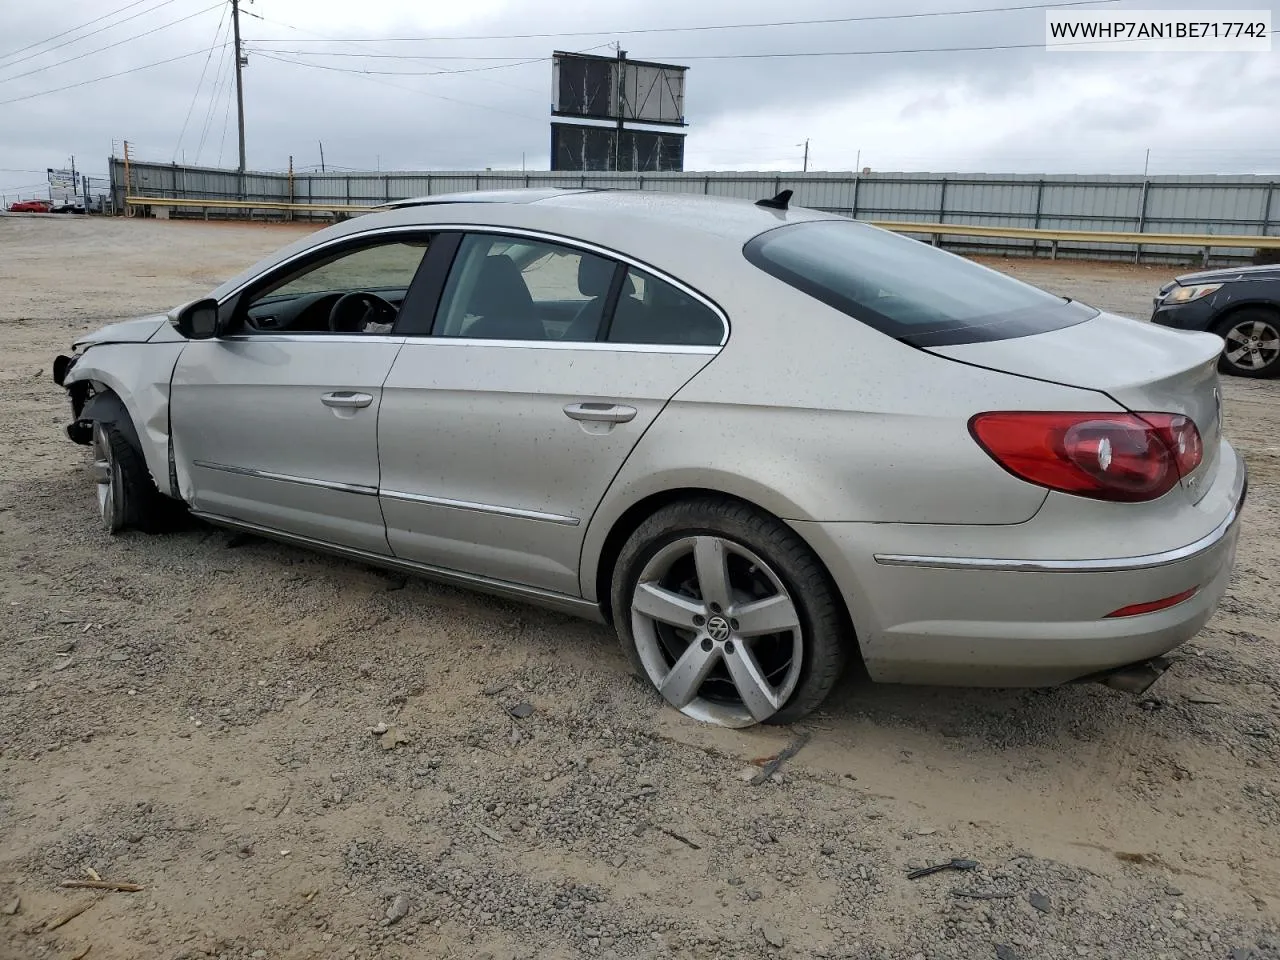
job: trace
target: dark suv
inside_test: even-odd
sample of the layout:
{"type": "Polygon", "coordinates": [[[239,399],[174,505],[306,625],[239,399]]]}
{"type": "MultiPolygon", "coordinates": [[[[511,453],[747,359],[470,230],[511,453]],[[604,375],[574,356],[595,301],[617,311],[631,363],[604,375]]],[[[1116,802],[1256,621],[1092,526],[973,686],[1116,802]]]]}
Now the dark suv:
{"type": "Polygon", "coordinates": [[[1222,269],[1182,275],[1161,288],[1154,301],[1152,322],[1173,328],[1213,332],[1224,338],[1225,343],[1219,367],[1222,372],[1245,377],[1262,378],[1280,375],[1280,264],[1222,269]]]}

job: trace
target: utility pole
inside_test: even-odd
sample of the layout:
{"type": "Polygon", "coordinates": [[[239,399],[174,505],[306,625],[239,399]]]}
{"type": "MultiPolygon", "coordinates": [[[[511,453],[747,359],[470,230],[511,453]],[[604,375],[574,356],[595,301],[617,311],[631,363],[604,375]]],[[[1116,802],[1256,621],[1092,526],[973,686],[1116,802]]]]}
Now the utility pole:
{"type": "Polygon", "coordinates": [[[131,192],[129,144],[127,140],[123,140],[124,166],[124,176],[125,180],[124,189],[124,196],[122,199],[122,210],[126,216],[129,215],[129,207],[127,200],[131,192]]]}
{"type": "Polygon", "coordinates": [[[1146,155],[1144,163],[1144,178],[1148,176],[1150,153],[1150,148],[1146,148],[1146,155]]]}
{"type": "Polygon", "coordinates": [[[807,173],[809,158],[809,140],[807,137],[804,144],[803,172],[807,173]]]}
{"type": "Polygon", "coordinates": [[[320,155],[320,159],[321,173],[325,172],[325,163],[324,158],[323,145],[322,141],[318,141],[320,155]]]}
{"type": "Polygon", "coordinates": [[[624,64],[626,53],[618,43],[616,50],[618,81],[617,95],[618,99],[617,108],[618,113],[616,125],[614,159],[614,171],[619,172],[621,168],[622,144],[622,138],[624,126],[625,76],[624,64]]]}
{"type": "MultiPolygon", "coordinates": [[[[242,179],[246,169],[244,103],[242,80],[242,69],[246,62],[242,49],[239,15],[239,0],[231,0],[235,61],[235,74],[238,116],[239,154],[239,163],[238,170],[242,179]]],[[[243,181],[241,185],[243,191],[243,181]]]]}

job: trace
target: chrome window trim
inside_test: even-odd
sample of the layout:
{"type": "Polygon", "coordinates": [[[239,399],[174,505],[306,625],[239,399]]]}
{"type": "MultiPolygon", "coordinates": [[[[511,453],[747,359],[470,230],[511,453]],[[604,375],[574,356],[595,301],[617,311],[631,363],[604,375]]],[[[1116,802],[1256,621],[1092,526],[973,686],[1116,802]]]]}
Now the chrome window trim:
{"type": "Polygon", "coordinates": [[[331,490],[365,496],[378,496],[378,491],[376,487],[288,475],[275,472],[198,460],[192,460],[193,466],[230,474],[331,490]]]}
{"type": "Polygon", "coordinates": [[[585,599],[544,589],[402,559],[389,555],[343,546],[261,525],[193,509],[191,514],[219,526],[256,533],[279,541],[309,548],[342,557],[423,576],[435,580],[536,604],[551,609],[603,623],[605,619],[599,604],[585,599]]]}
{"type": "Polygon", "coordinates": [[[222,342],[284,342],[288,343],[303,342],[350,343],[381,343],[403,345],[408,338],[404,336],[396,336],[381,334],[336,334],[321,332],[293,333],[232,334],[217,339],[222,342]]]}
{"type": "MultiPolygon", "coordinates": [[[[1146,570],[1196,558],[1217,546],[1228,534],[1240,517],[1247,493],[1247,479],[1242,486],[1237,501],[1225,518],[1208,534],[1190,544],[1154,554],[1108,559],[1050,560],[1036,559],[1005,559],[962,557],[948,557],[890,554],[875,554],[874,559],[880,565],[953,570],[996,572],[1071,573],[1102,573],[1146,570]]],[[[1239,468],[1244,471],[1242,460],[1239,468]]]]}
{"type": "MultiPolygon", "coordinates": [[[[385,226],[343,235],[317,244],[276,263],[238,286],[218,300],[219,307],[268,274],[331,247],[361,239],[371,239],[405,233],[444,232],[480,233],[517,236],[571,247],[624,263],[646,272],[686,293],[711,310],[722,322],[722,336],[718,345],[700,346],[702,350],[716,351],[726,345],[732,326],[725,311],[709,297],[669,274],[629,255],[588,241],[538,230],[489,224],[430,223],[425,224],[385,226]]],[[[502,341],[473,339],[470,344],[515,343],[545,343],[555,347],[581,346],[583,342],[569,343],[558,341],[502,341]]],[[[413,337],[399,336],[391,339],[435,340],[460,339],[422,335],[413,337]]],[[[329,342],[337,342],[337,336],[320,332],[303,335],[312,338],[324,337],[329,342]]],[[[239,335],[222,339],[260,340],[265,335],[239,335]]],[[[601,346],[614,348],[656,345],[605,343],[601,346]]]]}
{"type": "Polygon", "coordinates": [[[404,502],[418,503],[485,514],[572,526],[580,525],[580,518],[525,509],[458,500],[398,491],[383,490],[379,495],[383,498],[404,502]]]}
{"type": "Polygon", "coordinates": [[[488,346],[514,348],[599,351],[623,353],[646,353],[712,355],[718,354],[722,348],[715,346],[648,344],[633,344],[592,341],[549,341],[430,336],[425,335],[420,337],[412,336],[406,338],[406,343],[421,344],[468,346],[488,346]]]}

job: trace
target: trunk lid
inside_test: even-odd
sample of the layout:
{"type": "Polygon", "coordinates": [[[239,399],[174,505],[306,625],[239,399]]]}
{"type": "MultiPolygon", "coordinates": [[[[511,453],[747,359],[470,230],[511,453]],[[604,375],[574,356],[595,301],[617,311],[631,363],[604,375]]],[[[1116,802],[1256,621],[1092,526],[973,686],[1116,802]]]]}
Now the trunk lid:
{"type": "Polygon", "coordinates": [[[1212,334],[1177,331],[1101,312],[1089,321],[1049,332],[1011,339],[928,348],[929,352],[979,367],[1091,390],[1107,395],[1132,412],[1178,413],[1193,419],[1205,445],[1201,466],[1181,482],[1193,502],[1201,499],[1216,471],[1221,433],[1221,410],[1217,363],[1223,340],[1212,334]]]}

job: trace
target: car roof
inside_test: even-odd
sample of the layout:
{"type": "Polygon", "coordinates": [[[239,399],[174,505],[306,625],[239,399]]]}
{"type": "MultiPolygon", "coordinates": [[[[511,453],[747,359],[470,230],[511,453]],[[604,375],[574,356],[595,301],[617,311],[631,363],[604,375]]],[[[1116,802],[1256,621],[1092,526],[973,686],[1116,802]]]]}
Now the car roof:
{"type": "Polygon", "coordinates": [[[423,196],[390,201],[375,208],[380,210],[427,206],[436,204],[469,203],[513,203],[528,204],[574,192],[588,192],[583,189],[547,188],[538,189],[482,190],[423,196]]]}
{"type": "Polygon", "coordinates": [[[737,199],[691,194],[630,190],[565,189],[497,190],[441,195],[380,207],[302,238],[219,286],[212,294],[219,298],[276,263],[325,242],[386,229],[412,227],[496,231],[525,229],[618,252],[697,285],[692,274],[719,273],[743,266],[742,245],[767,230],[793,223],[835,219],[855,222],[839,215],[798,207],[783,209],[758,206],[753,199],[737,199]]]}
{"type": "Polygon", "coordinates": [[[620,249],[669,242],[674,232],[728,240],[739,246],[758,234],[786,223],[835,218],[834,214],[797,207],[782,210],[758,206],[754,199],[739,199],[683,193],[631,190],[565,189],[515,189],[463,194],[445,194],[399,205],[392,209],[358,218],[364,229],[380,225],[436,224],[449,223],[545,230],[585,240],[605,243],[604,236],[625,236],[628,244],[620,249]]]}

